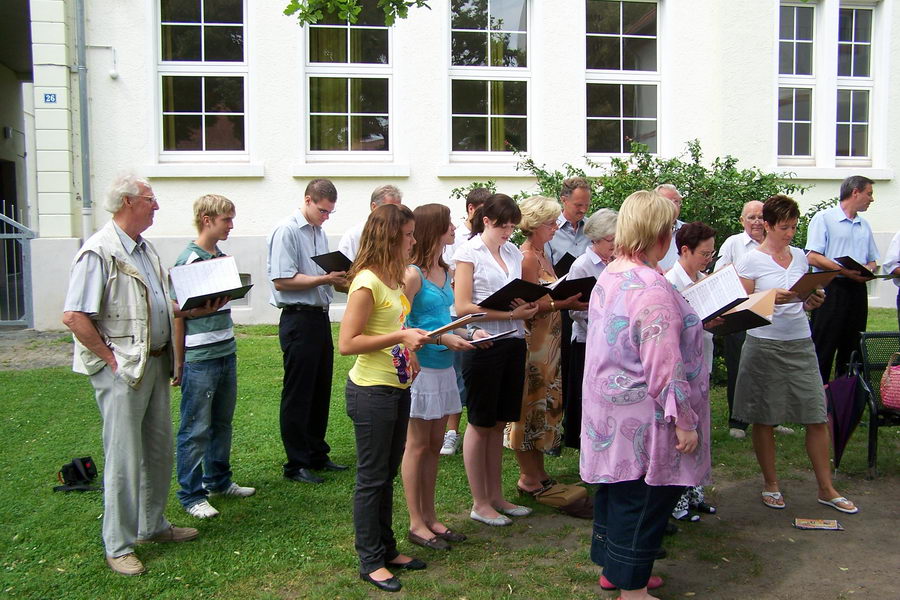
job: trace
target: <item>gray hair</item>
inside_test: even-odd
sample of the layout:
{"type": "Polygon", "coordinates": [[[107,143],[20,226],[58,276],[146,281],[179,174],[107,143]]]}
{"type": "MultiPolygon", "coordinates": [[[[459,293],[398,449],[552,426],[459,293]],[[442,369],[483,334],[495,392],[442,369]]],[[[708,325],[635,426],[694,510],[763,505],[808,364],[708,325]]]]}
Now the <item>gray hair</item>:
{"type": "Polygon", "coordinates": [[[122,174],[116,178],[112,184],[108,193],[103,202],[103,208],[109,212],[115,214],[121,209],[125,197],[139,195],[141,185],[150,187],[149,183],[146,179],[140,178],[132,174],[122,174]]]}
{"type": "Polygon", "coordinates": [[[863,192],[868,185],[874,185],[874,181],[864,176],[857,175],[845,178],[840,187],[840,200],[844,200],[852,195],[853,191],[863,192]]]}
{"type": "Polygon", "coordinates": [[[402,201],[402,193],[396,186],[390,185],[384,185],[377,188],[372,192],[371,199],[371,204],[375,207],[382,206],[388,197],[396,197],[397,199],[402,201]]]}
{"type": "Polygon", "coordinates": [[[679,198],[683,198],[683,195],[679,191],[676,186],[667,183],[658,185],[655,189],[654,187],[654,191],[660,194],[664,191],[674,192],[679,198]]]}
{"type": "Polygon", "coordinates": [[[617,211],[606,208],[602,208],[597,211],[587,219],[584,229],[584,234],[589,240],[594,241],[611,236],[615,234],[618,215],[617,211]]]}

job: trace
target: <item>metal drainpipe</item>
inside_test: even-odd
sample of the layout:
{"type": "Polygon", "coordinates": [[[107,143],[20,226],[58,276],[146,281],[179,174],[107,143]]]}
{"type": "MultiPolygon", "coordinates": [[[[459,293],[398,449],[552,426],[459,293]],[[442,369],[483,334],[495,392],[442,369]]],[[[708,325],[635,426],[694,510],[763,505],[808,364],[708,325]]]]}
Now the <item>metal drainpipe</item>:
{"type": "Polygon", "coordinates": [[[82,235],[85,240],[93,233],[93,217],[90,170],[89,125],[87,81],[86,49],[85,14],[84,0],[75,0],[76,24],[76,70],[78,75],[80,134],[82,181],[82,235]]]}

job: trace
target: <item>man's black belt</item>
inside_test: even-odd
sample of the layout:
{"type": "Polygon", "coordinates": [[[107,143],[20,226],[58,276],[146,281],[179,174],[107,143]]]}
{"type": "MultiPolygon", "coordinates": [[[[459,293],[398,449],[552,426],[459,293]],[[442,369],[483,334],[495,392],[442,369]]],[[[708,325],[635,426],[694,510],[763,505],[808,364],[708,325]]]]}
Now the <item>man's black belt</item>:
{"type": "Polygon", "coordinates": [[[291,305],[282,306],[282,310],[288,312],[297,312],[304,311],[324,313],[328,313],[328,307],[310,305],[296,304],[291,305]]]}

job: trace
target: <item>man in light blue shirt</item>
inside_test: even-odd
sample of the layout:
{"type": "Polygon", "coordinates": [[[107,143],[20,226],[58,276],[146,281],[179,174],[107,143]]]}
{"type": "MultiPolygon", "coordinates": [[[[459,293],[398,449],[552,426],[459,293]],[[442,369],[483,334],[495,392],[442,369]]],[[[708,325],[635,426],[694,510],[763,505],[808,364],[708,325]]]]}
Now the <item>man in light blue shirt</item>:
{"type": "Polygon", "coordinates": [[[553,237],[545,246],[545,253],[551,264],[556,265],[567,252],[575,259],[582,255],[590,242],[584,234],[585,216],[590,207],[591,197],[591,185],[587,180],[581,177],[572,177],[564,180],[560,194],[560,200],[562,204],[562,211],[557,220],[558,228],[553,237]]]}
{"type": "Polygon", "coordinates": [[[836,360],[836,376],[845,373],[851,352],[858,346],[860,332],[866,329],[868,306],[866,282],[870,280],[856,271],[844,268],[832,259],[848,256],[870,270],[874,269],[879,256],[869,223],[857,214],[866,211],[873,200],[873,181],[863,176],[850,176],[841,183],[839,205],[817,213],[810,222],[807,239],[808,262],[817,270],[840,269],[840,274],[826,288],[826,298],[821,307],[813,313],[811,320],[812,338],[815,343],[820,372],[824,383],[830,381],[832,362],[836,360]]]}
{"type": "Polygon", "coordinates": [[[328,310],[334,294],[333,287],[346,288],[348,283],[344,272],[325,273],[311,258],[329,252],[328,243],[322,225],[334,211],[338,191],[328,179],[313,179],[306,188],[302,205],[290,216],[279,223],[268,239],[267,271],[271,286],[270,304],[282,309],[279,325],[279,338],[282,351],[284,372],[280,414],[281,435],[287,458],[283,468],[284,477],[298,482],[321,483],[325,480],[312,471],[319,470],[341,471],[348,467],[334,463],[329,457],[330,448],[325,440],[330,404],[333,368],[333,347],[328,310]]]}

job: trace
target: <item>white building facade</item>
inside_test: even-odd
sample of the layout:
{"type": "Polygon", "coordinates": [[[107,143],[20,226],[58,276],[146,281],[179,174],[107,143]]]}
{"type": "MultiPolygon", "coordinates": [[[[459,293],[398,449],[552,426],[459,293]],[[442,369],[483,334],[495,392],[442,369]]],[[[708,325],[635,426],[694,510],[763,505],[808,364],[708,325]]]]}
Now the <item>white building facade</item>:
{"type": "MultiPolygon", "coordinates": [[[[223,193],[238,205],[234,232],[223,246],[257,287],[233,313],[237,322],[276,322],[278,312],[268,305],[264,238],[278,220],[298,206],[308,180],[328,176],[339,189],[337,211],[324,227],[333,239],[367,216],[370,191],[386,182],[400,187],[409,206],[444,201],[458,216],[464,209],[449,197],[452,188],[490,179],[506,194],[534,188],[534,181],[517,170],[513,147],[551,168],[585,165],[585,157],[602,164],[638,140],[663,157],[681,154],[687,140],[699,139],[706,157],[734,155],[741,166],[792,172],[813,188],[799,199],[805,206],[837,195],[841,179],[858,173],[875,180],[876,201],[866,214],[883,252],[900,225],[895,176],[900,149],[900,19],[890,0],[812,0],[808,2],[693,0],[431,0],[429,9],[412,9],[408,18],[386,28],[377,13],[365,8],[354,26],[334,18],[305,28],[281,13],[284,2],[245,0],[29,0],[34,83],[25,83],[22,129],[34,145],[34,162],[26,161],[29,207],[23,216],[40,237],[32,242],[35,328],[58,329],[69,263],[82,238],[110,218],[97,201],[121,170],[149,178],[162,206],[147,235],[170,263],[193,235],[192,200],[205,193],[223,193]],[[78,70],[78,5],[83,3],[87,104],[80,101],[78,70]],[[90,213],[82,211],[87,183],[96,205],[90,213]],[[88,178],[82,178],[81,156],[89,154],[88,178]],[[88,144],[81,144],[84,108],[88,144]]],[[[873,305],[893,306],[896,288],[883,282],[870,288],[873,305]]]]}

